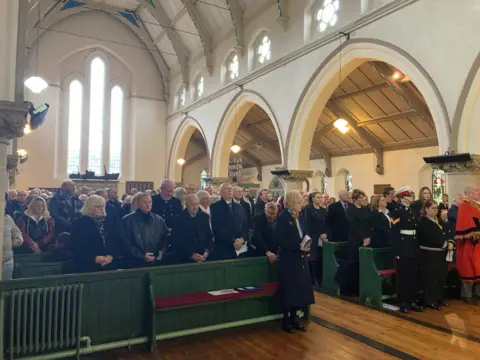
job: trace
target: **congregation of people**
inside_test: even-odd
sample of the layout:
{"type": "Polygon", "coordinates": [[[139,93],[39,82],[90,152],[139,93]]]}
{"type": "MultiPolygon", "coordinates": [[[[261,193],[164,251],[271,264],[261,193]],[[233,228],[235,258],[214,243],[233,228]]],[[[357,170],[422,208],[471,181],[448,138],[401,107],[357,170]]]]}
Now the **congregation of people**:
{"type": "Polygon", "coordinates": [[[398,189],[386,188],[383,194],[374,196],[369,200],[363,190],[339,191],[339,201],[322,192],[291,191],[275,200],[264,188],[254,200],[250,189],[237,187],[227,183],[221,185],[217,193],[208,188],[199,191],[195,186],[176,188],[172,180],[163,180],[158,191],[139,192],[134,188],[120,200],[116,189],[92,190],[85,187],[77,190],[73,181],[65,181],[55,195],[45,190],[9,191],[6,196],[3,271],[2,279],[11,279],[15,254],[51,252],[61,259],[72,259],[72,272],[89,272],[241,258],[265,256],[271,264],[279,262],[279,292],[284,314],[284,329],[292,333],[294,329],[305,331],[296,316],[298,310],[314,302],[312,285],[321,286],[323,245],[329,241],[347,243],[336,278],[343,296],[356,296],[359,292],[359,248],[364,247],[392,247],[397,271],[397,289],[401,312],[423,311],[424,307],[435,309],[445,306],[444,291],[449,264],[454,261],[454,251],[457,247],[457,262],[464,262],[459,268],[464,301],[475,304],[474,291],[480,296],[480,288],[474,284],[479,279],[477,263],[471,263],[480,231],[479,223],[470,219],[472,211],[479,211],[480,189],[474,185],[470,186],[450,204],[446,193],[440,205],[434,201],[430,189],[422,187],[418,201],[408,186],[398,189]],[[302,245],[306,235],[313,241],[308,248],[302,245]],[[418,287],[423,288],[423,299],[416,298],[418,287]],[[461,220],[461,229],[455,235],[455,222],[461,220]]]}

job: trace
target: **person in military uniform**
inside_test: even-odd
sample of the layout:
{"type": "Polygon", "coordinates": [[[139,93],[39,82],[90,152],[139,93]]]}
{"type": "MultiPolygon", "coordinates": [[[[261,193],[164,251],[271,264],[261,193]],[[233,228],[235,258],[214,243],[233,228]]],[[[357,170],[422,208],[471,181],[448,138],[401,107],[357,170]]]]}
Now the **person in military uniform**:
{"type": "Polygon", "coordinates": [[[410,206],[414,200],[413,193],[409,187],[401,187],[394,195],[399,199],[400,203],[393,212],[391,217],[392,225],[391,229],[392,233],[391,238],[396,267],[397,281],[397,294],[400,301],[400,311],[407,314],[411,310],[420,312],[424,309],[415,302],[415,293],[418,276],[418,245],[416,237],[416,230],[418,222],[418,217],[414,215],[410,206]]]}

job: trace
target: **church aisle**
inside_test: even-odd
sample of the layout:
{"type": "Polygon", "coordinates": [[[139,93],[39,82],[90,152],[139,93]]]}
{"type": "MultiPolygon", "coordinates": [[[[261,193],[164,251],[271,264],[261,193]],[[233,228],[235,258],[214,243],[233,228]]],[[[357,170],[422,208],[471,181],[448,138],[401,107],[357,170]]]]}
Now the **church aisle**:
{"type": "Polygon", "coordinates": [[[312,315],[364,336],[419,359],[445,360],[462,358],[463,359],[477,359],[480,352],[480,343],[426,327],[401,318],[344,301],[324,294],[315,293],[316,304],[312,306],[312,315]]]}
{"type": "Polygon", "coordinates": [[[277,321],[257,326],[205,334],[167,341],[157,343],[157,354],[150,354],[141,346],[130,352],[125,349],[104,353],[94,354],[84,358],[90,360],[222,360],[227,359],[250,360],[324,360],[388,360],[396,358],[351,338],[313,323],[309,324],[307,333],[297,333],[291,336],[280,330],[277,321]]]}

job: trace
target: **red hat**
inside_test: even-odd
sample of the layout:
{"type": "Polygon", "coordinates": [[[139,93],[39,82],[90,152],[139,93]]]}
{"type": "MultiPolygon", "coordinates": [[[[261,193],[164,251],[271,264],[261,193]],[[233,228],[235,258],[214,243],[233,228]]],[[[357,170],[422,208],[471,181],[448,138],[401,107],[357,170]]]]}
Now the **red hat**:
{"type": "Polygon", "coordinates": [[[413,192],[409,186],[405,186],[399,189],[395,192],[395,197],[400,198],[405,196],[412,195],[413,193],[413,192]]]}

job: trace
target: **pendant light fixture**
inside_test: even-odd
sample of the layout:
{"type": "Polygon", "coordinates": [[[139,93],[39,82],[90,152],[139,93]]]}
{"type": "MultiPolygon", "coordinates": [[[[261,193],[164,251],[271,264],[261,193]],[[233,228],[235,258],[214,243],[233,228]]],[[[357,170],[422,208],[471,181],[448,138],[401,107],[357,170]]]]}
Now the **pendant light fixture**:
{"type": "Polygon", "coordinates": [[[25,80],[24,85],[34,93],[40,93],[48,87],[48,83],[42,78],[38,76],[38,60],[39,58],[38,54],[39,48],[39,36],[40,14],[40,4],[37,4],[37,10],[38,8],[37,15],[38,13],[37,22],[37,32],[36,49],[35,72],[35,76],[32,76],[25,80]]]}
{"type": "MultiPolygon", "coordinates": [[[[237,130],[236,124],[237,112],[237,98],[235,99],[234,108],[234,125],[235,133],[237,130]]],[[[241,147],[239,145],[235,144],[234,143],[231,147],[231,151],[235,154],[239,153],[241,151],[241,147]]]]}
{"type": "Polygon", "coordinates": [[[178,158],[180,159],[177,159],[177,163],[181,166],[182,166],[184,165],[186,161],[182,158],[178,158]]]}
{"type": "MultiPolygon", "coordinates": [[[[340,116],[334,123],[334,127],[342,133],[345,134],[349,131],[349,126],[347,121],[341,117],[343,111],[343,107],[340,107],[340,116]]],[[[340,38],[340,45],[339,62],[340,66],[339,73],[339,87],[341,87],[342,79],[342,46],[341,48],[342,43],[342,41],[341,43],[342,38],[340,38]]]]}

